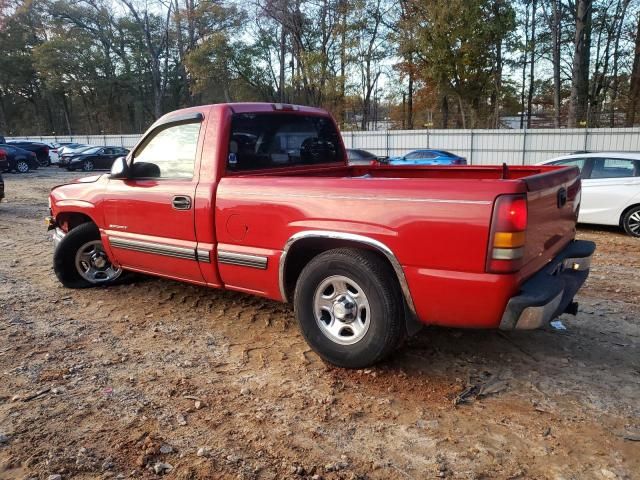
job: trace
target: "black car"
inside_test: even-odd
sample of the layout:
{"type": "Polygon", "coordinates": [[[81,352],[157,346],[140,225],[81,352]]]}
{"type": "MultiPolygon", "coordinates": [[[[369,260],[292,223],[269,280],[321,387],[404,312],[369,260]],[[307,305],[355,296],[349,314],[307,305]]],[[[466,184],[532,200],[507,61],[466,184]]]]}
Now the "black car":
{"type": "Polygon", "coordinates": [[[12,144],[0,144],[0,149],[6,152],[7,158],[7,164],[6,171],[14,171],[20,173],[26,173],[32,170],[37,169],[39,164],[35,153],[18,147],[12,144]]]}
{"type": "Polygon", "coordinates": [[[381,158],[367,151],[360,149],[347,149],[348,163],[354,165],[369,165],[373,161],[377,161],[381,159],[381,158]]]}
{"type": "Polygon", "coordinates": [[[0,201],[4,198],[5,194],[4,195],[4,190],[5,188],[3,179],[1,173],[0,176],[0,201]]]}
{"type": "Polygon", "coordinates": [[[85,171],[102,170],[110,170],[113,162],[116,158],[127,155],[129,151],[123,147],[106,146],[104,147],[92,147],[81,151],[74,154],[70,157],[63,157],[60,162],[64,161],[67,169],[71,171],[78,169],[85,171]]]}
{"type": "Polygon", "coordinates": [[[39,142],[28,141],[20,140],[11,141],[7,144],[26,150],[30,151],[35,153],[39,166],[49,166],[51,163],[49,153],[49,146],[43,143],[39,142]]]}

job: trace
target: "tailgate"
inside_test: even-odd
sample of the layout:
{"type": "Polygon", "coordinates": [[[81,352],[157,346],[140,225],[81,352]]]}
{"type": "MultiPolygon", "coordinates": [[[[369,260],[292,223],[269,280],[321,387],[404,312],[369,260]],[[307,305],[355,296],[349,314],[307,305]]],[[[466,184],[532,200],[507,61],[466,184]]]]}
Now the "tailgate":
{"type": "Polygon", "coordinates": [[[522,278],[527,278],[537,271],[552,258],[575,237],[575,228],[580,200],[581,185],[578,167],[549,167],[544,172],[520,179],[525,183],[527,190],[528,221],[524,254],[524,265],[521,271],[522,278]]]}

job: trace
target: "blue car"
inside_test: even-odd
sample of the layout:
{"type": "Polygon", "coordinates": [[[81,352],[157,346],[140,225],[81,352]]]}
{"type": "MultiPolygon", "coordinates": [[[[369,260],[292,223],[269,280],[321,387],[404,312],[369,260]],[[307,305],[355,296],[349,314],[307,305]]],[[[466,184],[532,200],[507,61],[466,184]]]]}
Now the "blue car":
{"type": "Polygon", "coordinates": [[[399,166],[404,165],[466,165],[467,163],[466,158],[454,154],[443,150],[422,149],[412,151],[400,157],[391,157],[386,164],[393,165],[399,166]]]}

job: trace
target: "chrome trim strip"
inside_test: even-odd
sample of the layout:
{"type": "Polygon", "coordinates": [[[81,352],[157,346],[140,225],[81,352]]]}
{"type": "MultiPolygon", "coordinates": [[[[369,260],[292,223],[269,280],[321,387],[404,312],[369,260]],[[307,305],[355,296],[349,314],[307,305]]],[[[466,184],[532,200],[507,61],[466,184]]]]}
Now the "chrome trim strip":
{"type": "Polygon", "coordinates": [[[268,264],[268,258],[263,256],[218,250],[218,262],[224,264],[249,267],[261,269],[266,269],[268,264]]]}
{"type": "Polygon", "coordinates": [[[201,249],[197,248],[199,249],[196,249],[196,256],[198,261],[204,263],[211,263],[211,253],[209,250],[201,249]]]}
{"type": "Polygon", "coordinates": [[[403,202],[426,203],[460,204],[483,205],[491,205],[492,201],[470,200],[444,199],[418,198],[402,197],[361,196],[355,196],[328,194],[326,195],[318,195],[287,193],[280,193],[235,191],[231,190],[224,193],[236,194],[246,196],[277,197],[309,198],[320,199],[355,200],[382,201],[398,201],[403,202]]]}
{"type": "Polygon", "coordinates": [[[286,259],[288,252],[292,246],[296,242],[302,239],[311,238],[319,238],[345,240],[370,246],[383,253],[390,262],[395,272],[405,299],[408,306],[413,315],[417,315],[415,308],[402,266],[390,248],[380,241],[362,235],[340,232],[316,230],[308,230],[299,232],[291,236],[287,241],[280,259],[279,266],[279,287],[283,301],[288,302],[286,290],[284,275],[286,264],[286,259]]]}
{"type": "Polygon", "coordinates": [[[109,237],[110,245],[115,248],[137,251],[147,253],[154,254],[195,261],[196,259],[195,249],[186,247],[173,246],[151,242],[136,240],[125,239],[121,238],[109,237]]]}

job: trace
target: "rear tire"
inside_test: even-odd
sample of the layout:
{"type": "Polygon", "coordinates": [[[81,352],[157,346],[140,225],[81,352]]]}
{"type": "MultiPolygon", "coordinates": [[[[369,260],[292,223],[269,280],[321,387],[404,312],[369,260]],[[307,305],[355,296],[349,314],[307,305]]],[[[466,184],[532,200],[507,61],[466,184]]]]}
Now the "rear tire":
{"type": "Polygon", "coordinates": [[[339,367],[352,368],[363,368],[379,362],[392,353],[404,338],[404,316],[402,296],[394,271],[385,261],[376,254],[367,250],[344,248],[327,251],[317,256],[308,263],[301,273],[296,286],[294,300],[295,313],[301,331],[306,341],[315,352],[326,361],[339,367]]]}
{"type": "Polygon", "coordinates": [[[627,211],[623,217],[622,221],[622,225],[626,233],[631,236],[636,237],[640,237],[640,206],[636,206],[627,211]]]}
{"type": "Polygon", "coordinates": [[[103,249],[98,228],[94,223],[84,223],[70,231],[62,240],[54,252],[54,271],[59,281],[67,288],[86,288],[101,285],[109,285],[115,283],[122,274],[122,269],[114,268],[103,249]]]}

